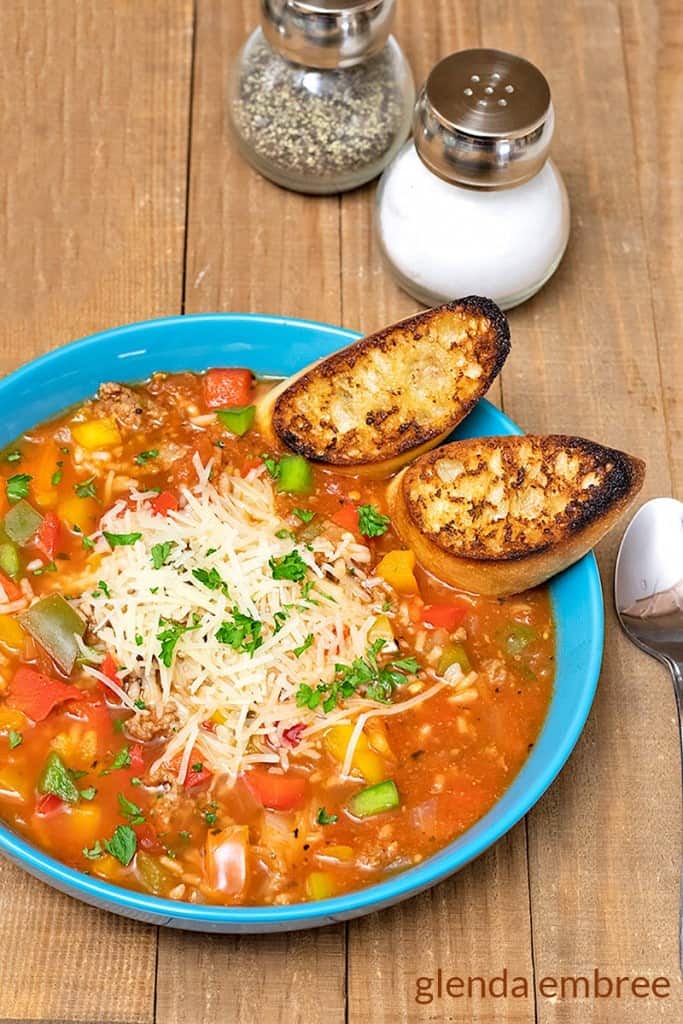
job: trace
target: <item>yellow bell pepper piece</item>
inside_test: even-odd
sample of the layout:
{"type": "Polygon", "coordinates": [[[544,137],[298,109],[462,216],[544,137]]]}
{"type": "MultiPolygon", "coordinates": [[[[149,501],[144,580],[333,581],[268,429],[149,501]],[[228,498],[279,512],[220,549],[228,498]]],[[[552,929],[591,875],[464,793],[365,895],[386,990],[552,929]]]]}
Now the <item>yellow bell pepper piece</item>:
{"type": "Polygon", "coordinates": [[[7,707],[0,707],[0,731],[7,731],[11,730],[20,731],[27,723],[26,717],[20,710],[7,707]]]}
{"type": "Polygon", "coordinates": [[[340,861],[347,862],[352,860],[354,855],[353,849],[349,846],[345,845],[330,845],[319,851],[317,855],[320,859],[329,858],[340,861]]]}
{"type": "Polygon", "coordinates": [[[368,632],[368,640],[371,644],[378,639],[382,639],[390,642],[394,640],[394,634],[391,622],[386,615],[382,614],[377,617],[368,632]]]}
{"type": "Polygon", "coordinates": [[[415,561],[415,554],[410,550],[396,550],[388,552],[381,560],[375,572],[397,591],[403,594],[415,594],[419,592],[417,581],[414,573],[415,561]]]}
{"type": "Polygon", "coordinates": [[[333,878],[326,872],[313,872],[307,877],[306,884],[306,892],[310,899],[317,900],[327,899],[333,896],[335,891],[333,878]]]}
{"type": "MultiPolygon", "coordinates": [[[[386,776],[386,766],[382,757],[370,748],[366,734],[362,732],[357,743],[351,763],[351,767],[357,771],[370,783],[382,781],[386,776]]],[[[344,762],[347,750],[354,728],[353,724],[343,724],[332,727],[325,733],[323,742],[326,749],[340,765],[344,762]]]]}
{"type": "Polygon", "coordinates": [[[57,444],[52,440],[48,440],[41,445],[39,454],[34,464],[32,486],[35,503],[41,508],[54,508],[58,500],[58,491],[52,483],[53,476],[58,469],[57,463],[61,458],[57,444]]]}
{"type": "Polygon", "coordinates": [[[6,766],[0,770],[0,795],[5,799],[9,799],[24,802],[28,800],[29,794],[32,787],[22,772],[10,766],[6,766]]]}
{"type": "Polygon", "coordinates": [[[80,446],[91,451],[113,448],[120,444],[122,440],[120,432],[116,422],[112,417],[75,423],[71,425],[71,432],[74,439],[80,446]]]}
{"type": "Polygon", "coordinates": [[[100,514],[99,506],[93,498],[80,498],[74,495],[60,502],[57,507],[57,512],[61,521],[71,530],[76,526],[82,534],[90,534],[96,528],[100,514]]]}
{"type": "Polygon", "coordinates": [[[0,615],[0,642],[12,650],[17,651],[22,650],[24,645],[25,636],[24,632],[18,622],[13,616],[7,615],[0,615]]]}
{"type": "Polygon", "coordinates": [[[89,870],[98,876],[110,881],[115,881],[120,878],[123,869],[121,863],[112,856],[107,854],[95,860],[87,862],[90,865],[89,870]]]}
{"type": "Polygon", "coordinates": [[[97,733],[92,729],[85,730],[75,724],[69,731],[56,734],[51,743],[52,749],[56,751],[62,759],[75,769],[80,770],[90,768],[97,755],[97,733]]]}
{"type": "Polygon", "coordinates": [[[81,804],[71,808],[69,813],[70,827],[70,839],[82,847],[93,845],[101,830],[101,812],[99,807],[89,803],[81,804]]]}

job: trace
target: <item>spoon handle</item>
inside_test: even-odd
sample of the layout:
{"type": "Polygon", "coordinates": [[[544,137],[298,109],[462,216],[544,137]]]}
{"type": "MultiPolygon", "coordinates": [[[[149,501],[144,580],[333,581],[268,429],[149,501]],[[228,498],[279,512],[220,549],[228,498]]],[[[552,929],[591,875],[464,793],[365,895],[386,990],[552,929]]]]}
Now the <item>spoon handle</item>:
{"type": "MultiPolygon", "coordinates": [[[[679,733],[681,752],[682,784],[683,784],[683,662],[671,659],[668,662],[672,675],[678,715],[679,733]]],[[[683,975],[683,869],[681,876],[679,929],[680,927],[679,950],[679,956],[681,972],[683,975]]]]}

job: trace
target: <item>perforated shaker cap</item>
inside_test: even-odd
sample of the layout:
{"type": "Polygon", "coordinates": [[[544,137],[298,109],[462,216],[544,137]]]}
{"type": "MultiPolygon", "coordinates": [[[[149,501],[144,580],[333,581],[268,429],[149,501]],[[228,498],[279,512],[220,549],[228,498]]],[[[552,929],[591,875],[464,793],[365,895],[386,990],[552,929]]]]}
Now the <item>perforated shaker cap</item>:
{"type": "Polygon", "coordinates": [[[261,0],[263,33],[271,46],[280,54],[295,63],[314,68],[345,68],[365,60],[380,50],[386,43],[390,34],[395,14],[395,0],[261,0]]]}
{"type": "Polygon", "coordinates": [[[447,57],[434,67],[421,91],[416,104],[414,119],[414,135],[417,151],[429,169],[448,181],[484,189],[507,188],[528,180],[539,171],[547,159],[554,128],[554,116],[549,85],[541,71],[527,60],[502,51],[487,49],[474,49],[457,52],[447,57]]]}

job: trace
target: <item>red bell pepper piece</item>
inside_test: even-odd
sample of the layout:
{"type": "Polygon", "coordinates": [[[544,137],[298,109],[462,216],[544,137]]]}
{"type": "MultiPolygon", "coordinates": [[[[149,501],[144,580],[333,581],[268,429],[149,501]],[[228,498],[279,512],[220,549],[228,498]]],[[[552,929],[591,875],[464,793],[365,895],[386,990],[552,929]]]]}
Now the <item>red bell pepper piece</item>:
{"type": "Polygon", "coordinates": [[[4,573],[0,572],[0,601],[2,601],[2,592],[4,592],[5,600],[10,603],[20,599],[23,597],[23,593],[20,587],[16,584],[8,577],[4,573]]]}
{"type": "Polygon", "coordinates": [[[53,511],[49,511],[45,515],[39,528],[37,535],[37,543],[49,559],[54,559],[57,552],[60,540],[61,530],[61,524],[59,519],[53,511]]]}
{"type": "Polygon", "coordinates": [[[46,815],[63,808],[66,804],[59,797],[54,794],[45,794],[40,797],[36,804],[35,810],[38,815],[46,815]]]}
{"type": "Polygon", "coordinates": [[[252,470],[260,467],[263,463],[261,457],[247,456],[244,461],[241,468],[241,473],[242,477],[246,477],[249,473],[252,470]]]}
{"type": "Polygon", "coordinates": [[[157,834],[151,826],[147,823],[137,825],[133,826],[135,832],[137,836],[139,846],[146,851],[152,851],[161,849],[162,845],[157,834]]]}
{"type": "Polygon", "coordinates": [[[184,782],[184,789],[191,789],[204,783],[212,778],[212,772],[202,764],[197,758],[190,762],[184,782]]]}
{"type": "Polygon", "coordinates": [[[151,499],[150,503],[153,513],[160,515],[168,515],[169,512],[178,510],[179,504],[177,497],[168,491],[163,491],[151,499]]]}
{"type": "Polygon", "coordinates": [[[44,720],[58,704],[70,700],[82,700],[84,695],[77,687],[63,683],[27,666],[22,666],[16,672],[10,686],[7,702],[9,706],[19,709],[35,722],[44,720]]]}
{"type": "Polygon", "coordinates": [[[436,628],[443,628],[450,632],[454,631],[460,626],[471,606],[468,602],[462,601],[457,603],[425,605],[423,611],[423,622],[436,628]]]}
{"type": "Polygon", "coordinates": [[[357,534],[359,531],[358,508],[352,503],[345,503],[337,510],[331,518],[334,523],[343,529],[357,534]]]}
{"type": "Polygon", "coordinates": [[[100,671],[105,675],[113,682],[120,686],[121,685],[121,681],[117,673],[117,664],[111,653],[108,652],[100,667],[100,671]]]}
{"type": "Polygon", "coordinates": [[[212,409],[249,406],[251,400],[253,381],[253,375],[250,369],[238,368],[225,369],[217,368],[206,371],[202,381],[205,404],[212,409]]]}
{"type": "Polygon", "coordinates": [[[264,769],[255,769],[248,772],[244,777],[245,783],[256,800],[263,806],[269,809],[285,811],[300,807],[305,798],[307,790],[307,780],[301,776],[277,774],[264,769]]]}

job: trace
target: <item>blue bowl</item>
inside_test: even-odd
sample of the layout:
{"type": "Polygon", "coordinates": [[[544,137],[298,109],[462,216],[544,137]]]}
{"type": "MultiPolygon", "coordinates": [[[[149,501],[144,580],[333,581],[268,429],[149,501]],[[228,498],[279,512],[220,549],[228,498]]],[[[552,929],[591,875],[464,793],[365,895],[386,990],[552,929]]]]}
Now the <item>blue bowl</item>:
{"type": "MultiPolygon", "coordinates": [[[[419,892],[449,876],[485,851],[527,813],[557,776],[581,733],[593,700],[601,664],[604,620],[600,581],[595,559],[591,554],[552,581],[551,590],[557,634],[557,668],[553,699],[540,736],[523,768],[495,806],[469,830],[430,859],[377,885],[324,901],[286,906],[246,907],[203,906],[166,900],[116,887],[61,864],[0,824],[0,849],[6,856],[42,881],[91,905],[153,924],[207,932],[246,933],[293,930],[326,925],[385,908],[419,892]]],[[[214,365],[247,365],[259,373],[284,376],[356,339],[355,333],[318,323],[258,315],[211,314],[154,320],[106,331],[58,349],[21,368],[0,382],[0,446],[69,406],[91,396],[103,380],[140,381],[156,371],[202,370],[214,365]]],[[[517,426],[488,402],[482,400],[455,433],[456,438],[519,433],[517,426]]]]}

